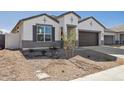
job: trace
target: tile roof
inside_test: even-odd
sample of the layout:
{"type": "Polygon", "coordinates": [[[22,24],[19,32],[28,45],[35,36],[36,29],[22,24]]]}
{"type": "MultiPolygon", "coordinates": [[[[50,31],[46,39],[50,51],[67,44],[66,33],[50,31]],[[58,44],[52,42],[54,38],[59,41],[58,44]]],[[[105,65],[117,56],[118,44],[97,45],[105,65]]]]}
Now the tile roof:
{"type": "Polygon", "coordinates": [[[109,28],[115,32],[124,32],[124,24],[116,26],[109,28]]]}

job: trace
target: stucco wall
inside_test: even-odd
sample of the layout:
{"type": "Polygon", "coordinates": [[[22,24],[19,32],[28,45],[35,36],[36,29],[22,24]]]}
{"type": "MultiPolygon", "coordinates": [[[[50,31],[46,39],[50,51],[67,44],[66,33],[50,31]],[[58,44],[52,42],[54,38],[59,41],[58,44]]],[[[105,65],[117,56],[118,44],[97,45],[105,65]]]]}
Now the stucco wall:
{"type": "Polygon", "coordinates": [[[104,35],[116,35],[116,33],[112,32],[104,32],[104,35]]]}
{"type": "Polygon", "coordinates": [[[53,25],[51,26],[55,27],[55,39],[56,41],[61,40],[61,37],[60,34],[61,36],[60,31],[60,25],[58,23],[46,16],[42,16],[40,17],[35,18],[25,21],[24,20],[23,27],[23,33],[22,40],[31,40],[32,42],[33,38],[33,34],[32,36],[33,32],[33,25],[40,24],[42,24],[53,25]],[[44,20],[45,17],[46,21],[45,24],[43,20],[44,20]]]}
{"type": "Polygon", "coordinates": [[[64,22],[64,17],[59,17],[61,18],[58,18],[59,23],[61,27],[63,27],[65,23],[64,22]]]}
{"type": "Polygon", "coordinates": [[[23,36],[22,38],[23,34],[23,22],[22,22],[19,27],[19,47],[22,48],[22,40],[23,36]]]}
{"type": "MultiPolygon", "coordinates": [[[[73,25],[78,26],[78,23],[79,19],[75,14],[71,13],[66,15],[65,15],[62,17],[58,18],[58,19],[60,22],[61,27],[63,27],[64,34],[67,34],[67,25],[73,25]],[[71,21],[71,18],[73,18],[73,21],[71,21]]],[[[76,26],[76,40],[78,40],[78,28],[76,26]]]]}
{"type": "Polygon", "coordinates": [[[76,25],[78,25],[79,18],[75,15],[72,13],[69,14],[64,16],[65,24],[76,25]],[[73,21],[71,21],[71,18],[73,18],[73,21]]]}
{"type": "MultiPolygon", "coordinates": [[[[77,26],[75,30],[76,30],[76,39],[78,42],[78,27],[77,29],[78,25],[79,18],[77,16],[72,13],[69,14],[64,16],[65,24],[66,29],[67,27],[67,25],[76,25],[77,26]],[[71,18],[73,18],[73,21],[71,21],[71,18]]],[[[67,32],[67,29],[66,30],[67,32]]]]}
{"type": "Polygon", "coordinates": [[[111,35],[115,36],[115,40],[119,40],[120,42],[120,33],[110,32],[105,32],[104,35],[111,35]]]}
{"type": "Polygon", "coordinates": [[[10,49],[18,49],[19,47],[19,33],[8,33],[6,34],[5,35],[5,48],[10,49]]]}
{"type": "Polygon", "coordinates": [[[84,29],[98,31],[104,31],[104,28],[94,20],[91,18],[87,20],[80,23],[79,22],[78,28],[80,29],[84,29]],[[91,24],[92,21],[92,26],[91,24]]]}
{"type": "Polygon", "coordinates": [[[120,40],[120,34],[124,34],[124,32],[120,32],[116,33],[117,40],[121,41],[120,40]]]}

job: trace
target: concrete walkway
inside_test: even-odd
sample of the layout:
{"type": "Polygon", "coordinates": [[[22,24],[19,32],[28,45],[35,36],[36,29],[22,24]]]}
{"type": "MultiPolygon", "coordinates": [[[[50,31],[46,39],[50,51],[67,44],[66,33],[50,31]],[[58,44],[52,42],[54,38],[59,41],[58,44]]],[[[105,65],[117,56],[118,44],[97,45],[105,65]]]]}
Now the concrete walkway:
{"type": "Polygon", "coordinates": [[[108,46],[90,46],[86,47],[81,47],[85,49],[90,49],[96,51],[108,54],[114,56],[121,58],[124,58],[124,49],[115,48],[108,46]]]}
{"type": "Polygon", "coordinates": [[[91,49],[96,51],[105,53],[110,54],[117,54],[124,55],[124,49],[115,48],[108,46],[90,46],[86,47],[83,48],[87,49],[91,49]]]}
{"type": "Polygon", "coordinates": [[[124,80],[124,65],[123,65],[116,67],[103,71],[89,75],[81,78],[76,79],[73,81],[119,81],[124,80]]]}

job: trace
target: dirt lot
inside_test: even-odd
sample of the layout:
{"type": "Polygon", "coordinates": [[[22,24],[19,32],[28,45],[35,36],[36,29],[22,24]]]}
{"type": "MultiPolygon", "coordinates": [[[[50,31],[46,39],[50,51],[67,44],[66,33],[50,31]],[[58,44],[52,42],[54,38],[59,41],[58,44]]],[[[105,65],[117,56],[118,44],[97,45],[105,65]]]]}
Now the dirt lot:
{"type": "Polygon", "coordinates": [[[113,67],[124,64],[124,59],[120,59],[118,58],[116,62],[95,62],[84,58],[79,56],[77,56],[68,60],[62,59],[31,59],[27,60],[21,53],[20,51],[2,50],[0,50],[0,80],[35,80],[39,80],[36,76],[36,71],[39,70],[43,71],[43,72],[48,74],[50,77],[46,79],[42,79],[45,80],[72,80],[89,74],[101,71],[113,67]]]}

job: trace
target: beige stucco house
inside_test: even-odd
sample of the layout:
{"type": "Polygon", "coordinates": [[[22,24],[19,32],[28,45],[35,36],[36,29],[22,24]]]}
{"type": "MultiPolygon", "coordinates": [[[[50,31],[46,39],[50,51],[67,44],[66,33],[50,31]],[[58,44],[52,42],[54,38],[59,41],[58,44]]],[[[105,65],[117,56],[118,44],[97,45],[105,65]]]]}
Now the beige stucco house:
{"type": "Polygon", "coordinates": [[[104,36],[104,40],[105,44],[119,44],[123,45],[124,43],[124,25],[120,25],[118,26],[112,27],[109,29],[105,29],[104,36]]]}
{"type": "Polygon", "coordinates": [[[45,48],[53,46],[60,47],[62,47],[62,40],[61,36],[62,34],[66,34],[67,35],[69,31],[75,31],[76,33],[77,46],[79,47],[86,46],[93,46],[107,44],[114,44],[115,42],[115,40],[120,40],[119,38],[121,37],[121,42],[123,41],[122,39],[124,39],[122,35],[121,34],[120,30],[114,30],[113,32],[113,29],[108,29],[96,19],[93,16],[82,19],[79,15],[74,12],[67,12],[58,16],[53,16],[46,14],[42,14],[34,16],[20,20],[16,25],[11,32],[11,33],[5,35],[6,40],[5,41],[5,47],[15,49],[15,48],[24,49],[45,48]]]}

